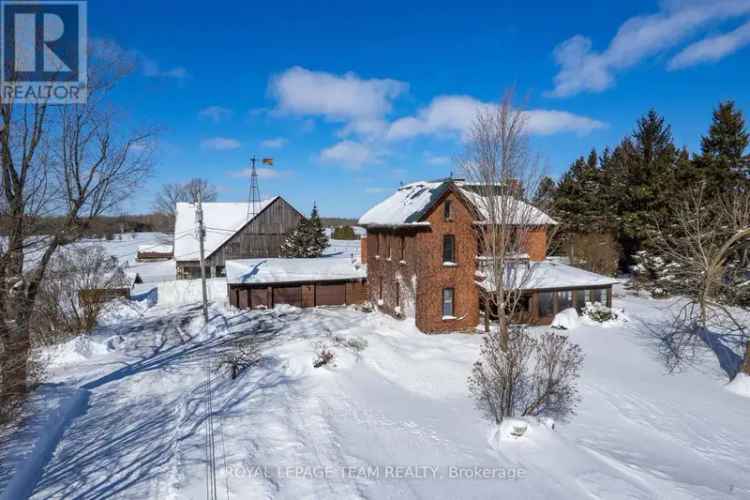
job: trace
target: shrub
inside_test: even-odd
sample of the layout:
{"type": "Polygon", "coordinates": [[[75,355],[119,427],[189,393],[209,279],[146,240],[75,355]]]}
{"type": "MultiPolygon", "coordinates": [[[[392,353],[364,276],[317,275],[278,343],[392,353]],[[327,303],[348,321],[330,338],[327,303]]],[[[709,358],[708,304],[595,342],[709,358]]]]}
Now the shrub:
{"type": "Polygon", "coordinates": [[[327,348],[321,348],[317,353],[316,357],[313,361],[313,367],[317,368],[321,367],[325,365],[333,365],[335,360],[335,353],[327,348]]]}
{"type": "Polygon", "coordinates": [[[590,303],[592,302],[587,302],[582,314],[590,319],[599,323],[603,323],[612,320],[618,319],[618,315],[610,308],[598,302],[590,303]]]}
{"type": "Polygon", "coordinates": [[[567,337],[554,333],[546,333],[538,340],[531,336],[523,326],[513,326],[509,333],[507,353],[502,350],[500,335],[496,331],[486,334],[478,361],[474,365],[471,375],[468,380],[469,390],[479,408],[489,418],[500,424],[505,417],[546,415],[561,418],[573,414],[579,399],[576,382],[583,362],[583,355],[579,346],[570,342],[567,337]]]}
{"type": "Polygon", "coordinates": [[[260,353],[259,344],[256,337],[248,337],[236,341],[231,344],[230,350],[223,355],[219,363],[219,368],[226,368],[232,380],[236,379],[245,370],[258,364],[262,358],[260,353]]]}

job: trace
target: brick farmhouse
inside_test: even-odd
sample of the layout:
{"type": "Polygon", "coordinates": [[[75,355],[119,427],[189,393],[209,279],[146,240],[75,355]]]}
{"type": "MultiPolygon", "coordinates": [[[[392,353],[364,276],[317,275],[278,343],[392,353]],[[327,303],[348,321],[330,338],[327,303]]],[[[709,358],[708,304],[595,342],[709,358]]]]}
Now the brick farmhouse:
{"type": "MultiPolygon", "coordinates": [[[[444,179],[435,181],[413,183],[403,186],[387,199],[372,208],[360,218],[359,223],[367,229],[367,236],[362,241],[362,261],[367,263],[368,292],[370,301],[382,311],[397,317],[413,317],[420,331],[431,333],[474,329],[480,323],[481,289],[489,286],[476,276],[481,258],[476,224],[483,222],[476,201],[480,191],[469,183],[456,179],[444,179]]],[[[534,225],[528,233],[524,258],[519,264],[529,266],[529,278],[521,287],[526,298],[521,315],[528,322],[534,324],[549,324],[557,312],[570,307],[582,308],[587,301],[610,304],[613,279],[566,265],[556,260],[546,258],[548,228],[557,223],[540,210],[518,201],[534,213],[534,225]]]]}

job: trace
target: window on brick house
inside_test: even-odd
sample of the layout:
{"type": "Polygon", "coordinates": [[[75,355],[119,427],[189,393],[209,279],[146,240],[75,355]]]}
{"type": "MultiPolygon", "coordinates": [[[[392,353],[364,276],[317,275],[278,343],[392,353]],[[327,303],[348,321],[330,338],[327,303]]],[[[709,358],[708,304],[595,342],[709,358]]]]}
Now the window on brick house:
{"type": "Polygon", "coordinates": [[[402,235],[400,238],[400,259],[401,261],[405,261],[405,242],[406,244],[405,236],[402,235]]]}
{"type": "Polygon", "coordinates": [[[452,219],[452,205],[451,200],[446,200],[444,203],[444,220],[447,221],[451,221],[452,219]]]}
{"type": "Polygon", "coordinates": [[[456,263],[455,246],[455,235],[444,235],[443,242],[443,263],[456,263]]]}
{"type": "Polygon", "coordinates": [[[443,288],[442,313],[443,317],[454,317],[454,288],[443,288]]]}

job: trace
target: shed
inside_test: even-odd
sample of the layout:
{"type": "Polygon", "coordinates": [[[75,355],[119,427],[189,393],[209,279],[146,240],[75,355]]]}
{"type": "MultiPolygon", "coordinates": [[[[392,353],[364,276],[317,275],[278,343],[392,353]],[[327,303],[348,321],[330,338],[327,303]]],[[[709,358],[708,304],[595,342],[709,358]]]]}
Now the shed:
{"type": "Polygon", "coordinates": [[[252,308],[269,308],[279,304],[286,304],[302,307],[309,307],[356,304],[366,302],[367,296],[366,270],[357,260],[349,257],[323,257],[319,258],[277,258],[230,260],[226,261],[229,303],[241,309],[252,308]]]}

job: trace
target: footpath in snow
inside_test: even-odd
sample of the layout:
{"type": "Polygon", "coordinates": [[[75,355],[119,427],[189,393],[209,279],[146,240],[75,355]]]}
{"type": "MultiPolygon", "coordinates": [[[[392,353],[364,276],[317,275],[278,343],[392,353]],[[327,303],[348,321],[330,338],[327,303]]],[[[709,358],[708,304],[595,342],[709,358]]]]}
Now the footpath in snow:
{"type": "Polygon", "coordinates": [[[551,428],[536,424],[523,439],[497,439],[493,426],[483,419],[467,395],[466,379],[478,355],[481,337],[461,334],[430,336],[419,333],[412,323],[349,308],[301,310],[289,307],[265,311],[241,312],[214,305],[206,328],[198,304],[144,307],[111,317],[87,342],[73,341],[55,350],[50,379],[34,398],[35,414],[25,429],[2,437],[0,484],[1,498],[205,498],[207,472],[208,366],[215,366],[235,339],[254,337],[261,347],[262,362],[233,381],[214,369],[211,383],[217,498],[533,498],[672,498],[681,499],[750,498],[750,441],[747,437],[750,401],[727,390],[714,360],[674,375],[667,375],[633,317],[654,323],[665,317],[668,302],[626,297],[617,301],[632,321],[609,329],[583,324],[567,332],[586,354],[580,385],[582,401],[576,416],[551,428]],[[329,345],[336,353],[335,367],[313,368],[312,361],[321,345],[329,345]],[[344,347],[348,338],[354,340],[363,350],[344,347]]]}

